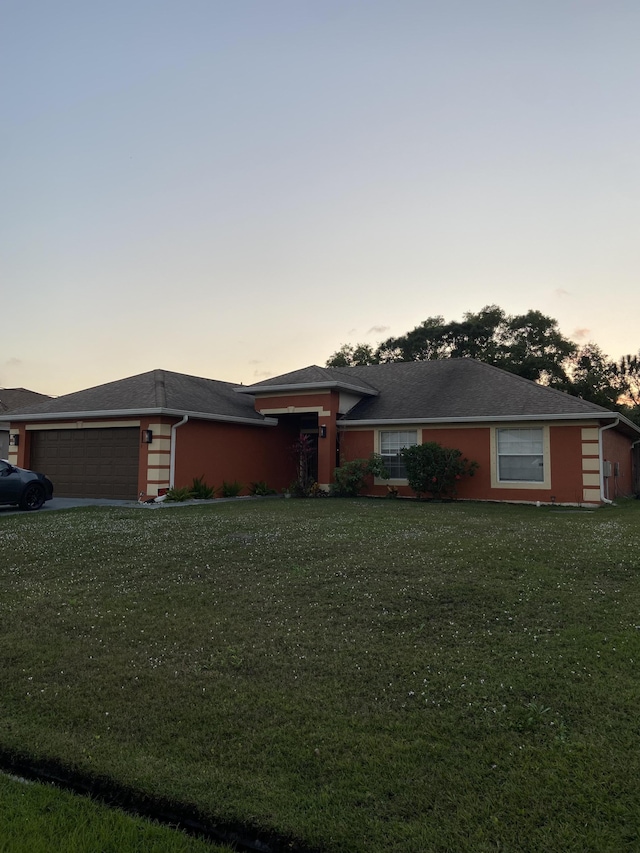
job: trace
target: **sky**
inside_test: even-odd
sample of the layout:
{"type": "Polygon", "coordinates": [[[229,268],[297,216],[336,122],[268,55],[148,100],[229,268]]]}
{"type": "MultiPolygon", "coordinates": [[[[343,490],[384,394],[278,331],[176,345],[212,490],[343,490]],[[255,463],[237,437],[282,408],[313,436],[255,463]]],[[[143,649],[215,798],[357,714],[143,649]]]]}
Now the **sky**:
{"type": "Polygon", "coordinates": [[[327,360],[343,343],[377,343],[438,314],[450,321],[494,303],[511,315],[536,309],[556,319],[564,335],[581,344],[594,340],[612,359],[640,350],[640,3],[636,0],[45,0],[0,0],[0,385],[60,395],[157,368],[245,384],[327,360]]]}

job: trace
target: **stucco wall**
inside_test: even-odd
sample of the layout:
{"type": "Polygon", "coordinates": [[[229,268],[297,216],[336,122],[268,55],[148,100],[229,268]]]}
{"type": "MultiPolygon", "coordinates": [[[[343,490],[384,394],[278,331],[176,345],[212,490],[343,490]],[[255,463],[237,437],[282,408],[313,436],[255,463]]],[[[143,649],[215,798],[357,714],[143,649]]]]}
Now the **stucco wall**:
{"type": "MultiPolygon", "coordinates": [[[[571,424],[551,423],[544,425],[548,435],[548,457],[546,461],[549,471],[548,487],[514,487],[496,482],[497,478],[491,476],[496,464],[491,448],[496,438],[491,425],[450,427],[417,427],[411,424],[406,425],[406,429],[417,428],[421,442],[434,441],[446,447],[458,448],[468,458],[477,462],[479,466],[474,476],[461,481],[457,496],[463,499],[578,504],[599,502],[599,473],[597,429],[590,424],[571,424]]],[[[341,433],[341,455],[344,460],[367,456],[377,450],[377,432],[373,429],[347,429],[341,433]]],[[[610,441],[616,447],[616,456],[629,458],[629,440],[621,435],[610,441]]],[[[388,489],[386,483],[370,483],[370,494],[385,495],[388,489]]],[[[618,483],[631,483],[630,466],[624,467],[618,483]]],[[[413,495],[410,487],[399,485],[398,490],[400,495],[413,495]]],[[[405,428],[394,424],[393,429],[405,428]]],[[[509,426],[498,423],[495,427],[509,426]]],[[[526,426],[521,423],[513,425],[526,426]]]]}
{"type": "Polygon", "coordinates": [[[224,480],[228,482],[238,481],[244,485],[243,493],[248,494],[250,482],[265,481],[270,488],[280,490],[289,485],[296,475],[291,448],[298,435],[284,424],[274,427],[256,427],[245,425],[219,422],[194,420],[188,422],[176,430],[176,458],[175,487],[191,486],[194,477],[203,477],[208,485],[219,488],[224,480]]]}

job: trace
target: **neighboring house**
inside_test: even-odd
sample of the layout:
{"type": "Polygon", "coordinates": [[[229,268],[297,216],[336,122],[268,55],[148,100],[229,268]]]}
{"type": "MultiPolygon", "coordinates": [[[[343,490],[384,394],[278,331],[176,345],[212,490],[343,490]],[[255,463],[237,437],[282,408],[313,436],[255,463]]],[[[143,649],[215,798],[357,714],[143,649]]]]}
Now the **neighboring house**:
{"type": "Polygon", "coordinates": [[[399,452],[403,446],[430,441],[457,448],[480,465],[474,477],[462,482],[458,496],[465,499],[595,505],[635,492],[639,467],[640,429],[619,414],[471,359],[452,359],[348,368],[309,367],[247,386],[156,370],[29,407],[11,416],[11,432],[18,436],[10,458],[18,464],[42,470],[51,477],[58,495],[132,498],[156,495],[171,485],[186,486],[197,476],[218,488],[225,481],[238,480],[248,487],[251,482],[264,481],[272,488],[283,489],[296,477],[296,460],[291,448],[301,433],[310,436],[316,451],[315,474],[320,487],[327,488],[340,461],[381,453],[393,479],[370,483],[369,494],[385,496],[389,483],[402,495],[410,495],[399,452]]]}
{"type": "Polygon", "coordinates": [[[4,389],[0,388],[0,458],[7,459],[9,444],[9,430],[10,426],[9,413],[19,408],[46,400],[52,399],[46,395],[21,388],[4,389]]]}

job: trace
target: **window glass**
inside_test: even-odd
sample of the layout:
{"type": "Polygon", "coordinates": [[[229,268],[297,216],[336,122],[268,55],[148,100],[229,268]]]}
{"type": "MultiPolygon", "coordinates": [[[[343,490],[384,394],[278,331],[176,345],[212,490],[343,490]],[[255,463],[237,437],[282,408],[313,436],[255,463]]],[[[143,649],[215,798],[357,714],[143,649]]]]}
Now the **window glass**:
{"type": "Polygon", "coordinates": [[[515,429],[497,429],[498,471],[498,480],[506,481],[543,482],[544,476],[543,428],[515,429]]]}
{"type": "Polygon", "coordinates": [[[380,453],[391,479],[406,479],[406,473],[400,452],[402,448],[412,446],[417,444],[417,430],[411,430],[405,431],[397,430],[392,431],[380,431],[380,453]]]}

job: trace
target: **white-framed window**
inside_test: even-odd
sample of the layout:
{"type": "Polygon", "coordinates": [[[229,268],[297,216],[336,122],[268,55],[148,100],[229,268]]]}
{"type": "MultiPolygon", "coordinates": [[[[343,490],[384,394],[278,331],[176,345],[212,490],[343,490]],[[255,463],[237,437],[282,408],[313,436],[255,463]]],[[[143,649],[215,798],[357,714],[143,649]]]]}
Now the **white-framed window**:
{"type": "Polygon", "coordinates": [[[418,443],[418,437],[417,430],[379,430],[379,451],[383,459],[391,480],[406,480],[406,473],[403,461],[400,452],[403,448],[413,446],[418,443]]]}
{"type": "Polygon", "coordinates": [[[498,483],[545,483],[545,447],[543,427],[523,428],[509,428],[496,428],[497,474],[498,483]]]}

